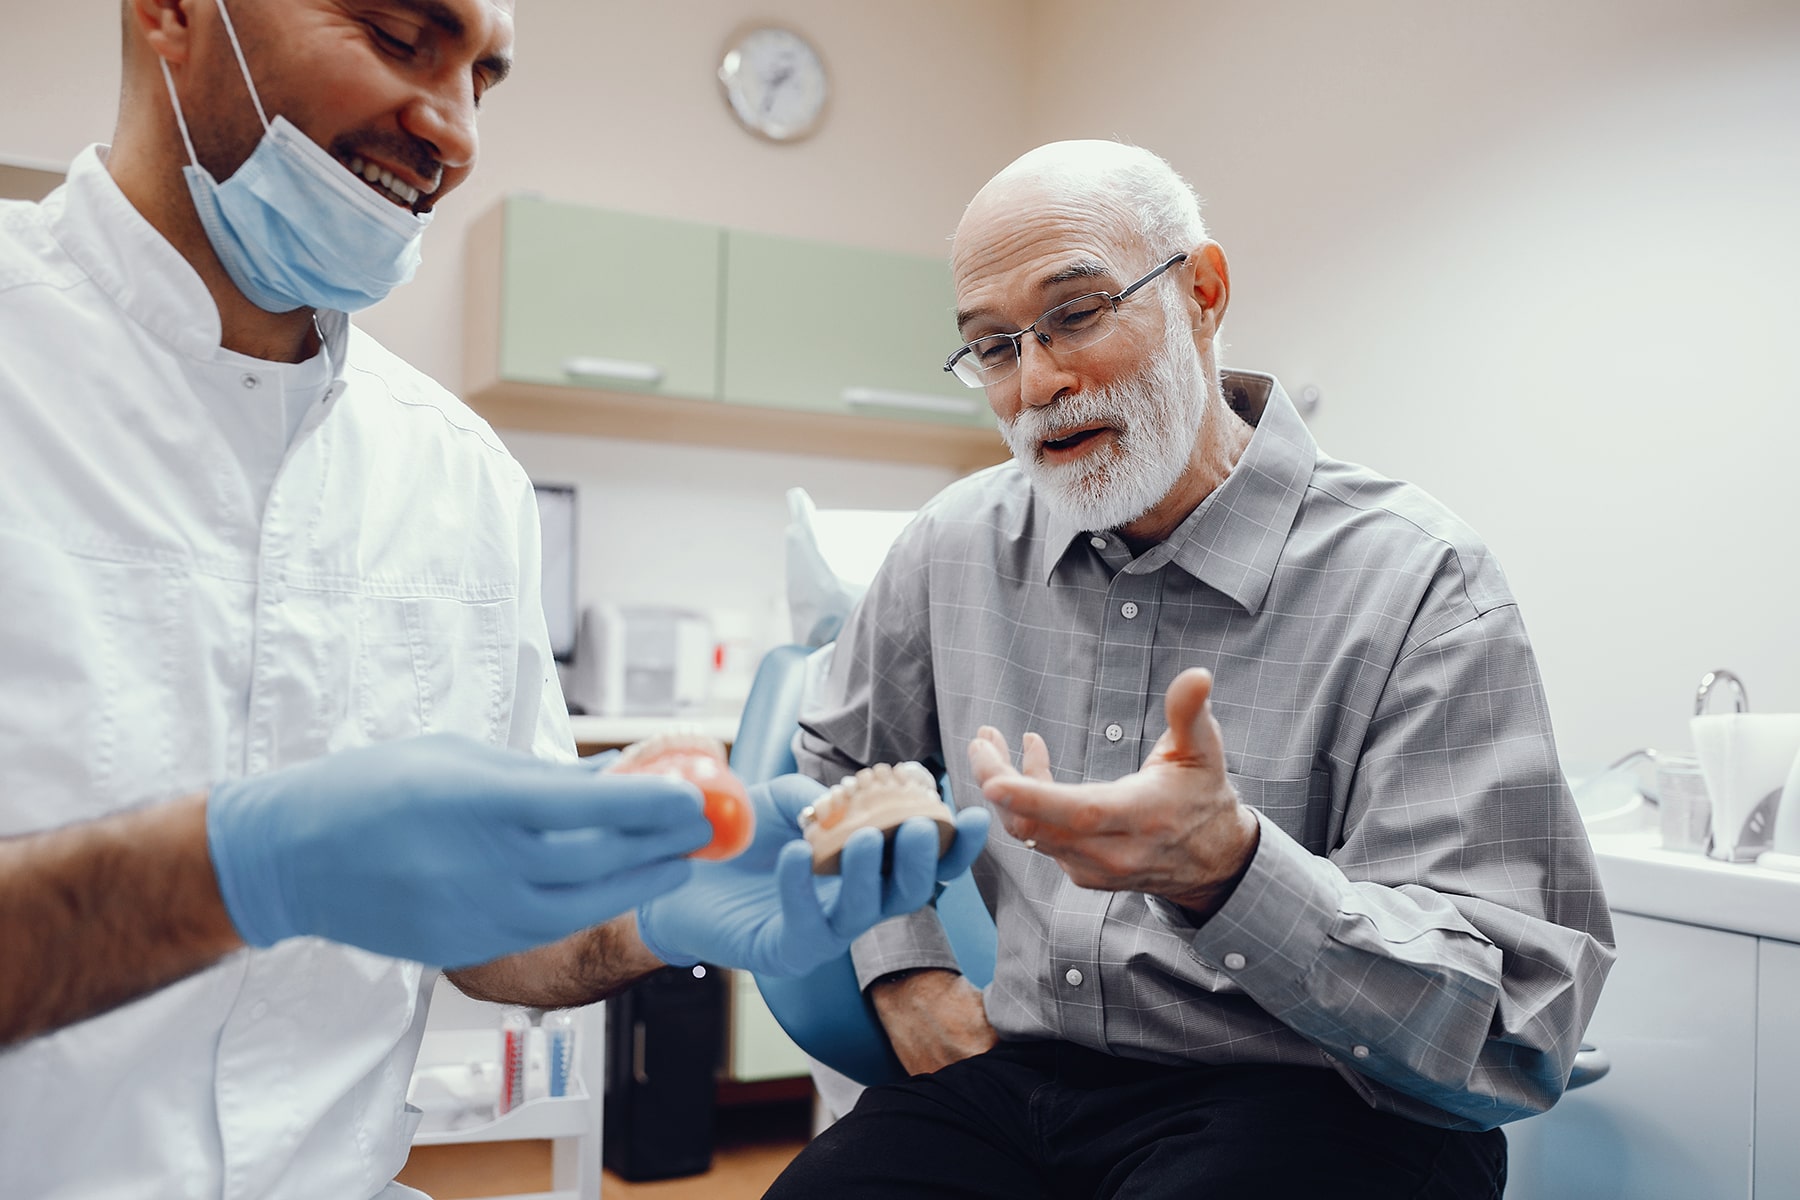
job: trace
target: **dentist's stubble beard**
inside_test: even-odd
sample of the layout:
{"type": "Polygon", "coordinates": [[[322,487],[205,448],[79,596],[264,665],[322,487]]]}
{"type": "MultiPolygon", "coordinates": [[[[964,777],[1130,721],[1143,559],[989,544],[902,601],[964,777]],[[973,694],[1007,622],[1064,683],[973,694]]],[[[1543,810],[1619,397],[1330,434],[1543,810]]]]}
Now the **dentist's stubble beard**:
{"type": "Polygon", "coordinates": [[[1127,524],[1142,516],[1170,493],[1190,463],[1215,384],[1207,379],[1178,297],[1163,292],[1166,337],[1160,351],[1136,376],[1110,386],[1072,395],[1044,407],[1023,409],[1011,422],[1000,422],[1000,430],[1016,461],[1044,502],[1083,530],[1108,530],[1127,524]],[[1090,422],[1103,422],[1118,432],[1114,446],[1092,450],[1072,463],[1050,464],[1039,460],[1040,444],[1090,422]]]}

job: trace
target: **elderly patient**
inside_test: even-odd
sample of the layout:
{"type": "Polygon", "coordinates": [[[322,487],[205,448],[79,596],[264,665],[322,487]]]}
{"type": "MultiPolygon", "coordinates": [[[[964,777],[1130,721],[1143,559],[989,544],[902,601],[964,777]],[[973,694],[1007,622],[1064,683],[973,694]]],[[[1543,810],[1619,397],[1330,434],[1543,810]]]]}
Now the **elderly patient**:
{"type": "Polygon", "coordinates": [[[911,1080],[873,1090],[791,1164],[771,1196],[1499,1196],[1506,1169],[1501,1123],[1547,1109],[1558,1097],[1612,958],[1610,921],[1589,848],[1560,771],[1534,657],[1500,567],[1470,529],[1421,490],[1323,455],[1275,379],[1218,366],[1230,275],[1188,185],[1154,154],[1110,142],[1042,146],[1003,169],[971,202],[954,238],[953,267],[961,345],[947,367],[987,393],[1014,460],[953,484],[903,534],[841,637],[825,701],[801,722],[802,769],[826,779],[877,761],[917,759],[947,767],[959,802],[991,806],[1001,824],[974,873],[999,930],[996,976],[984,993],[964,982],[932,909],[876,927],[855,945],[857,971],[911,1080]]]}

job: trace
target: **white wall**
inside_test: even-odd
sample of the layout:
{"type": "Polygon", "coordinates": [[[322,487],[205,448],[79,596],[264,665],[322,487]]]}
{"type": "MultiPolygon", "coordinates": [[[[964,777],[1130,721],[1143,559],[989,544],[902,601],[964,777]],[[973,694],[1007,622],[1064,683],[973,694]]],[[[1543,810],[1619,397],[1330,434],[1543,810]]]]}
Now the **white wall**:
{"type": "Polygon", "coordinates": [[[1800,8],[1782,0],[1447,3],[1383,0],[1337,5],[1288,0],[1118,0],[1105,6],[1044,0],[1040,24],[1060,29],[1033,78],[1033,139],[1120,135],[1165,153],[1197,186],[1234,269],[1228,358],[1324,391],[1313,427],[1327,451],[1422,484],[1476,526],[1505,563],[1539,650],[1566,762],[1595,763],[1636,746],[1684,747],[1694,683],[1710,667],[1736,668],[1759,709],[1800,709],[1800,93],[1800,8]]]}
{"type": "MultiPolygon", "coordinates": [[[[1327,450],[1424,485],[1469,519],[1502,555],[1538,644],[1567,760],[1588,764],[1641,744],[1680,746],[1692,684],[1710,666],[1739,669],[1760,709],[1800,709],[1800,585],[1796,453],[1800,425],[1800,9],[1785,0],[1520,0],[1500,6],[1373,0],[1345,6],[1293,0],[910,0],[906,3],[702,0],[663,5],[524,0],[519,17],[519,72],[483,107],[484,166],[439,215],[419,279],[364,321],[385,342],[453,387],[459,382],[461,243],[468,220],[507,190],[914,252],[939,250],[969,193],[1019,149],[1053,137],[1121,135],[1166,153],[1199,187],[1234,269],[1230,359],[1325,391],[1314,426],[1327,450]],[[710,75],[726,35],[750,15],[792,22],[823,46],[835,87],[832,116],[814,140],[786,148],[755,141],[733,126],[710,75]]],[[[755,609],[778,584],[781,490],[804,482],[827,504],[910,507],[943,484],[947,471],[516,434],[508,439],[532,471],[583,485],[587,583],[599,598],[691,601],[705,579],[755,609]]],[[[61,161],[110,130],[117,74],[114,0],[72,0],[13,13],[7,103],[0,110],[0,157],[61,161]]]]}

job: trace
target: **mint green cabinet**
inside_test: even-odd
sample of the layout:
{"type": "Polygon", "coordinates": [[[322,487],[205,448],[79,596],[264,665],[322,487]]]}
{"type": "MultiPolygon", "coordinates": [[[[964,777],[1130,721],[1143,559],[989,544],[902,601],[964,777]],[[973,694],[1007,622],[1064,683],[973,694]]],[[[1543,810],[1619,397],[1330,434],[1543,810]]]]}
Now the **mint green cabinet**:
{"type": "Polygon", "coordinates": [[[1006,458],[982,392],[964,388],[940,368],[956,340],[948,266],[936,257],[870,251],[524,197],[510,197],[473,223],[466,260],[464,399],[497,427],[925,463],[971,470],[1006,458]]]}
{"type": "Polygon", "coordinates": [[[498,376],[517,382],[652,392],[696,398],[715,398],[718,379],[718,317],[722,230],[716,227],[527,198],[510,198],[504,205],[498,376]]]}
{"type": "Polygon", "coordinates": [[[983,392],[964,387],[941,368],[945,357],[957,345],[953,292],[947,263],[941,259],[861,249],[733,230],[726,233],[723,398],[731,403],[916,421],[980,426],[992,423],[983,392]]]}

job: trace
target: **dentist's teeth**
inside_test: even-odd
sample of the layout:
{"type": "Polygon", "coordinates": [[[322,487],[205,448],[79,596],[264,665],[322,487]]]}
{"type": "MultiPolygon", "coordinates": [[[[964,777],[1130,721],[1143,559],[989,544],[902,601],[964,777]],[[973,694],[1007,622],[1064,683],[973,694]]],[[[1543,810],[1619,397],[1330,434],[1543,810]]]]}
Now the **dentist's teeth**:
{"type": "Polygon", "coordinates": [[[397,200],[409,206],[416,203],[422,193],[417,189],[397,178],[389,171],[354,155],[347,165],[351,172],[380,187],[397,200]]]}

